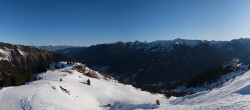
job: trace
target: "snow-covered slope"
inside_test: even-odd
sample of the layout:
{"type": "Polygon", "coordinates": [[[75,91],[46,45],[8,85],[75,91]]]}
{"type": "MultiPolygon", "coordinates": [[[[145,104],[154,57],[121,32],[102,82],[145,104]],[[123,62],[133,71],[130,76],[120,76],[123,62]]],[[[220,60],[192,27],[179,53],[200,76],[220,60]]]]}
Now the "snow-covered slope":
{"type": "Polygon", "coordinates": [[[195,93],[209,90],[213,90],[212,89],[221,87],[233,80],[237,77],[242,75],[248,71],[249,71],[249,66],[247,65],[242,65],[241,63],[237,64],[238,63],[234,64],[237,65],[233,71],[223,75],[216,81],[212,82],[214,83],[209,83],[205,82],[203,86],[193,87],[187,87],[183,85],[181,85],[171,91],[173,91],[179,93],[183,92],[185,93],[192,92],[190,93],[194,92],[195,93]],[[236,69],[237,68],[239,69],[236,69]]]}
{"type": "MultiPolygon", "coordinates": [[[[234,79],[230,80],[222,85],[222,86],[209,91],[200,92],[193,95],[187,96],[182,98],[172,99],[169,100],[171,107],[172,105],[171,109],[175,109],[202,110],[249,110],[250,108],[250,71],[249,71],[244,74],[239,76],[234,79]]],[[[240,73],[235,73],[238,74],[242,74],[242,72],[240,73]]]]}
{"type": "Polygon", "coordinates": [[[121,84],[114,80],[110,80],[90,78],[80,73],[75,70],[71,70],[72,66],[61,69],[52,71],[48,71],[39,75],[42,79],[37,81],[31,82],[22,86],[1,88],[0,93],[0,106],[1,110],[102,110],[109,109],[114,110],[118,109],[124,110],[139,109],[147,109],[158,108],[155,103],[157,99],[162,100],[164,99],[163,95],[154,95],[147,92],[144,92],[136,89],[130,85],[121,84]],[[90,79],[92,85],[87,85],[86,80],[90,79]],[[65,71],[67,70],[73,71],[71,74],[65,71]],[[61,87],[64,89],[67,89],[68,93],[62,90],[61,87]],[[59,80],[62,78],[62,81],[59,80]]]}
{"type": "MultiPolygon", "coordinates": [[[[171,97],[170,99],[166,99],[163,95],[147,93],[128,85],[126,85],[119,83],[115,80],[106,80],[97,72],[99,79],[97,79],[88,77],[72,69],[73,65],[68,67],[39,74],[42,79],[37,81],[31,82],[22,86],[1,88],[0,93],[0,106],[1,110],[123,110],[146,109],[169,110],[217,110],[250,110],[250,71],[249,71],[242,75],[238,76],[234,79],[227,82],[222,86],[209,91],[199,92],[198,93],[180,98],[171,97]],[[92,85],[87,85],[86,80],[90,79],[92,85]],[[160,105],[156,105],[157,98],[160,102],[160,105]]],[[[87,68],[87,72],[92,70],[87,68]]]]}

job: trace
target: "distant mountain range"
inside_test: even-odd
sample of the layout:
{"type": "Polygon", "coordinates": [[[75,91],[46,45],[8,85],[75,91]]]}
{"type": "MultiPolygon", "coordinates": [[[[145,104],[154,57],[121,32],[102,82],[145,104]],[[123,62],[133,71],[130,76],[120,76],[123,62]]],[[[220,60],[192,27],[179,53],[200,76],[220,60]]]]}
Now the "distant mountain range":
{"type": "Polygon", "coordinates": [[[210,71],[220,66],[228,64],[233,58],[237,58],[244,64],[250,64],[250,39],[246,38],[245,39],[241,38],[242,39],[236,39],[229,41],[217,41],[195,40],[176,39],[174,40],[165,40],[150,42],[141,42],[137,41],[133,42],[120,42],[108,44],[100,44],[88,47],[84,47],[68,48],[55,51],[62,54],[63,54],[87,64],[89,66],[94,69],[108,73],[121,81],[136,84],[162,85],[168,83],[186,80],[192,78],[208,73],[207,71],[210,71]]]}
{"type": "Polygon", "coordinates": [[[64,49],[69,48],[74,48],[79,46],[64,45],[46,45],[44,46],[37,46],[37,48],[42,49],[55,51],[56,50],[64,49]]]}

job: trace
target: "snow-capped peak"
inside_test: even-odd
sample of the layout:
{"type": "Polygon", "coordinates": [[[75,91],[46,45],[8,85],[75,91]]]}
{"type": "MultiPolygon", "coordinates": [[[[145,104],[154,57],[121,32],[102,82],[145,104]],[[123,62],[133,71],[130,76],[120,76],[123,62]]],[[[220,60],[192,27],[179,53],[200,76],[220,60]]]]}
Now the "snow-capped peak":
{"type": "Polygon", "coordinates": [[[202,41],[200,40],[189,40],[183,39],[177,38],[179,39],[169,40],[159,40],[148,43],[148,47],[146,48],[151,48],[156,46],[165,47],[163,48],[168,48],[174,45],[184,45],[188,46],[193,47],[202,43],[202,41]]]}

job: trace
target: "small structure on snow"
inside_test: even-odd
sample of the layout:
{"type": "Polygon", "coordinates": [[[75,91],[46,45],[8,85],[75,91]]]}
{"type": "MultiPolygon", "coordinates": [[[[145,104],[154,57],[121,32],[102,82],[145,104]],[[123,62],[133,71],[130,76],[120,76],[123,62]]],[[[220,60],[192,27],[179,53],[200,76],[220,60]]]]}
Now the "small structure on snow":
{"type": "Polygon", "coordinates": [[[156,103],[158,105],[160,105],[160,102],[157,98],[156,103]]]}
{"type": "Polygon", "coordinates": [[[90,80],[88,78],[87,83],[89,86],[90,84],[90,80]]]}

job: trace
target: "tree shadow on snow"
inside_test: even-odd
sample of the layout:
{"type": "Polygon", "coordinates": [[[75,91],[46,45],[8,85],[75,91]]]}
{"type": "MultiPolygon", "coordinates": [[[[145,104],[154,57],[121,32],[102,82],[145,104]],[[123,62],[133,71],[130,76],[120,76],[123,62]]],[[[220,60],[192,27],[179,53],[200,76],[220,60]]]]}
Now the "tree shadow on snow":
{"type": "Polygon", "coordinates": [[[206,91],[204,92],[197,93],[190,95],[189,95],[179,98],[175,100],[170,101],[171,104],[175,105],[180,104],[185,101],[188,100],[193,99],[191,98],[195,98],[199,96],[205,95],[205,94],[209,92],[206,91]]]}
{"type": "Polygon", "coordinates": [[[79,81],[80,83],[88,85],[88,83],[87,82],[83,82],[79,81]]]}
{"type": "Polygon", "coordinates": [[[112,110],[127,110],[142,109],[155,109],[159,107],[155,104],[129,104],[117,102],[113,103],[115,104],[109,109],[112,110]]]}
{"type": "Polygon", "coordinates": [[[242,95],[250,95],[250,85],[246,86],[236,91],[235,93],[238,93],[242,95]]]}

